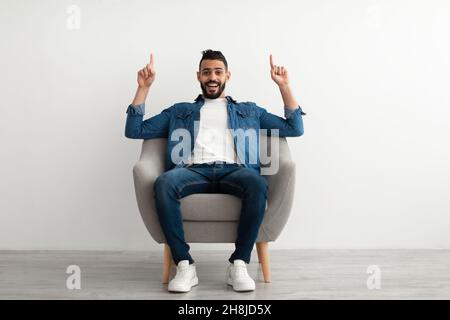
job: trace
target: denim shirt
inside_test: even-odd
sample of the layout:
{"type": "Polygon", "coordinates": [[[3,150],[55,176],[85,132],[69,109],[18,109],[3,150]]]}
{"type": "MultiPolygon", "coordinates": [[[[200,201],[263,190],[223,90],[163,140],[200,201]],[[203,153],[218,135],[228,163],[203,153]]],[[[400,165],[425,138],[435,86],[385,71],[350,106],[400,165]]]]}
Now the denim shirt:
{"type": "MultiPolygon", "coordinates": [[[[198,122],[200,118],[200,110],[204,103],[204,99],[201,94],[192,102],[185,102],[177,103],[165,109],[161,113],[143,121],[145,110],[145,104],[129,105],[126,111],[127,115],[125,130],[125,137],[134,139],[168,138],[165,159],[165,170],[184,166],[194,147],[198,131],[198,122]],[[179,145],[187,136],[187,141],[183,142],[191,145],[189,149],[180,149],[179,145]],[[179,155],[176,160],[172,159],[173,154],[179,155]],[[179,132],[187,134],[181,137],[179,132]]],[[[228,126],[234,134],[234,147],[239,159],[244,166],[260,172],[259,139],[259,129],[268,129],[267,134],[271,135],[271,129],[278,129],[279,137],[298,137],[304,134],[302,115],[306,115],[299,106],[295,109],[284,107],[285,119],[269,112],[252,102],[238,102],[230,96],[226,96],[228,117],[228,126]],[[256,143],[248,142],[253,136],[256,143]],[[252,135],[252,131],[257,133],[252,135]]]]}

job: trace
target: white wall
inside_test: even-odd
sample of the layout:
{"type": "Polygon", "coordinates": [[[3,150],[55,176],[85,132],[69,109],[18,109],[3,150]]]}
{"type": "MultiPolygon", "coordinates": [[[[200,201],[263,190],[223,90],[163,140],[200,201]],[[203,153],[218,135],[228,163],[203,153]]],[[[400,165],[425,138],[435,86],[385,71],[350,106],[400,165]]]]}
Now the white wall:
{"type": "Polygon", "coordinates": [[[168,1],[24,1],[2,0],[0,4],[0,92],[1,100],[0,135],[0,249],[109,249],[160,250],[145,229],[136,205],[131,169],[139,156],[141,141],[124,138],[125,111],[136,89],[135,72],[146,63],[149,52],[154,52],[157,77],[147,104],[147,117],[176,102],[193,100],[200,91],[195,75],[201,50],[209,48],[220,50],[227,56],[232,74],[226,93],[241,101],[252,100],[276,114],[283,114],[281,97],[269,74],[268,55],[273,52],[276,63],[288,67],[295,94],[306,112],[304,136],[288,140],[298,163],[296,197],[290,220],[274,247],[279,248],[450,248],[450,98],[448,94],[450,67],[450,48],[447,32],[450,28],[450,5],[448,1],[377,1],[373,0],[321,1],[168,1]],[[81,9],[81,29],[68,30],[66,8],[73,3],[81,9]]]}

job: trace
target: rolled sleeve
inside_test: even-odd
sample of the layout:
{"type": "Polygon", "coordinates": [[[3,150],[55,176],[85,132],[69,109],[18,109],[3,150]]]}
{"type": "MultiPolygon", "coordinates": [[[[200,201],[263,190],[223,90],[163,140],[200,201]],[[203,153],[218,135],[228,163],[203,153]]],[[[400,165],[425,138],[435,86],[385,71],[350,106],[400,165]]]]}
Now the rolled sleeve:
{"type": "Polygon", "coordinates": [[[304,113],[301,107],[299,105],[296,109],[292,109],[285,106],[284,108],[285,118],[287,119],[292,116],[295,112],[300,112],[301,115],[306,115],[305,111],[304,113]]]}
{"type": "Polygon", "coordinates": [[[126,113],[130,114],[131,115],[145,115],[145,103],[143,103],[135,106],[131,104],[128,107],[126,113]]]}

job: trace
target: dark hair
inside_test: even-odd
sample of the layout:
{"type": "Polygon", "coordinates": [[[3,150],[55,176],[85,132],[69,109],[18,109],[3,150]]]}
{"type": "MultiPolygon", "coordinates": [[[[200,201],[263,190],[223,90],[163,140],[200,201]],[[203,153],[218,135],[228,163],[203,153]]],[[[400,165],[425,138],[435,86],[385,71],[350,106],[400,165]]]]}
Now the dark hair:
{"type": "Polygon", "coordinates": [[[202,51],[202,57],[199,64],[199,68],[200,70],[201,62],[204,60],[219,60],[223,62],[225,66],[226,70],[228,70],[228,65],[225,56],[219,51],[215,51],[211,49],[207,49],[207,50],[202,51]]]}

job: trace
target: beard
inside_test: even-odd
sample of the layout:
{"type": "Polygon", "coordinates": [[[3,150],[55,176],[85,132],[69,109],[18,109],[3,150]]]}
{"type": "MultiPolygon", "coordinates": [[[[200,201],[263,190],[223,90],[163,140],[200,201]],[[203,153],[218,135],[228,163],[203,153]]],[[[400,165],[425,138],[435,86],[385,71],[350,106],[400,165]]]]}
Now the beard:
{"type": "Polygon", "coordinates": [[[225,81],[222,85],[218,82],[208,82],[204,84],[202,83],[200,83],[202,91],[204,97],[210,99],[215,99],[221,96],[222,92],[224,91],[226,82],[225,81]],[[218,84],[218,86],[216,89],[212,90],[208,89],[207,84],[218,84]]]}

